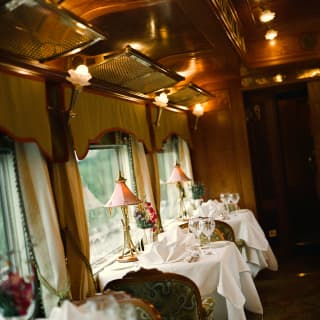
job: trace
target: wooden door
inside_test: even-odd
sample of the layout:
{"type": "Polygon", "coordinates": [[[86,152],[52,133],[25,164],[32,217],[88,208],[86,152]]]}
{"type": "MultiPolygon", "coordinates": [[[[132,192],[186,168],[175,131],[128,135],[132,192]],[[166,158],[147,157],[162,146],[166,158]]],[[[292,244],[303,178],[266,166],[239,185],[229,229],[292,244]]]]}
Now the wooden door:
{"type": "Polygon", "coordinates": [[[282,146],[282,153],[284,172],[285,190],[289,215],[290,236],[298,246],[311,243],[317,240],[318,236],[320,208],[317,197],[315,180],[316,174],[316,167],[314,159],[314,151],[313,138],[311,135],[308,98],[306,89],[291,91],[284,93],[276,94],[276,105],[278,116],[280,142],[282,146]]]}
{"type": "Polygon", "coordinates": [[[316,193],[315,182],[315,172],[316,168],[313,159],[313,141],[310,131],[309,120],[308,96],[305,84],[297,84],[292,86],[272,88],[244,93],[244,99],[247,116],[247,124],[257,204],[258,216],[261,223],[271,244],[277,250],[284,254],[289,253],[297,245],[319,240],[317,229],[319,225],[319,200],[316,193]],[[316,223],[310,225],[310,219],[316,223]]]}

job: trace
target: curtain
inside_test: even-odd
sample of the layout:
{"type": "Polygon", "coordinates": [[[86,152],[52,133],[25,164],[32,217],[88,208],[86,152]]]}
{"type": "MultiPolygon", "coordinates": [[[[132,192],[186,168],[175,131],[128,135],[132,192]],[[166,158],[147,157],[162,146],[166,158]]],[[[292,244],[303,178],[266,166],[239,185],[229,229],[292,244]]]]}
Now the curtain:
{"type": "MultiPolygon", "coordinates": [[[[177,135],[183,139],[191,146],[192,144],[188,120],[188,116],[186,112],[176,112],[165,109],[163,109],[162,114],[160,121],[160,126],[153,126],[154,146],[155,150],[159,151],[162,149],[163,145],[168,138],[173,135],[177,135]]],[[[157,108],[151,106],[151,113],[154,124],[157,113],[157,108]]]]}
{"type": "MultiPolygon", "coordinates": [[[[94,142],[106,132],[115,131],[122,131],[135,136],[138,140],[143,142],[147,150],[151,152],[151,143],[149,125],[147,118],[147,112],[145,104],[127,101],[110,97],[94,92],[88,90],[81,93],[77,101],[75,110],[77,115],[70,120],[71,128],[71,133],[73,137],[74,145],[75,150],[79,159],[83,159],[87,154],[90,143],[94,142]]],[[[67,104],[70,98],[70,90],[65,89],[65,103],[67,104]]]]}
{"type": "Polygon", "coordinates": [[[16,140],[21,141],[35,141],[43,152],[51,159],[53,156],[51,136],[48,112],[47,108],[45,82],[40,79],[32,79],[29,77],[2,72],[0,72],[0,130],[4,132],[16,140]]]}
{"type": "Polygon", "coordinates": [[[79,173],[77,161],[71,147],[71,142],[69,142],[69,160],[64,163],[53,163],[51,177],[59,217],[60,227],[62,231],[65,250],[73,300],[82,300],[89,296],[94,295],[96,291],[95,284],[89,259],[90,255],[89,248],[89,237],[81,178],[79,173]]]}
{"type": "Polygon", "coordinates": [[[158,230],[162,230],[161,220],[153,192],[152,183],[150,173],[150,169],[144,148],[142,143],[133,138],[132,140],[132,152],[134,167],[134,172],[136,181],[137,189],[139,197],[145,196],[146,201],[150,202],[153,208],[157,210],[159,218],[158,225],[158,230]]]}
{"type": "Polygon", "coordinates": [[[45,312],[48,315],[53,307],[56,306],[59,300],[65,298],[69,298],[69,284],[65,262],[63,246],[60,234],[56,211],[49,176],[47,165],[35,143],[16,143],[16,153],[19,176],[28,226],[34,248],[34,252],[38,267],[38,275],[40,280],[42,292],[42,296],[45,312]]]}
{"type": "Polygon", "coordinates": [[[190,153],[188,145],[184,140],[179,137],[178,138],[178,156],[180,160],[180,164],[187,176],[192,180],[193,180],[193,173],[191,161],[190,153]]]}
{"type": "Polygon", "coordinates": [[[132,153],[134,165],[134,171],[137,187],[138,194],[140,198],[145,196],[147,202],[151,202],[152,206],[155,207],[155,203],[151,183],[150,176],[143,144],[139,142],[135,139],[132,139],[132,153]]]}

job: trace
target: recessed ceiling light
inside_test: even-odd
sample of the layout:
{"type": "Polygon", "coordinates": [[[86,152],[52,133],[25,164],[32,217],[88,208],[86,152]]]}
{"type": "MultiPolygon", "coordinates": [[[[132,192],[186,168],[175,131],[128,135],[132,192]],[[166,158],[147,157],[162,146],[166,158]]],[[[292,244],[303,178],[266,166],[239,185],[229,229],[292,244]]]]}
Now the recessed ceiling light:
{"type": "Polygon", "coordinates": [[[265,10],[260,14],[259,18],[262,23],[266,23],[272,21],[275,17],[275,13],[269,10],[265,10]]]}
{"type": "Polygon", "coordinates": [[[269,29],[266,33],[265,35],[265,39],[268,40],[274,40],[278,35],[278,31],[277,31],[273,29],[269,29]]]}

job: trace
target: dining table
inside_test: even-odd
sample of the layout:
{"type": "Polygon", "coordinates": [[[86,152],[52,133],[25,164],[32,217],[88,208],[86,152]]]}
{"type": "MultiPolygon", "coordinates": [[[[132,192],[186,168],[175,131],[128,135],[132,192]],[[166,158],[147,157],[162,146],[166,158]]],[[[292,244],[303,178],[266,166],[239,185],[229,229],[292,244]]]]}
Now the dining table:
{"type": "Polygon", "coordinates": [[[98,276],[99,284],[102,289],[107,283],[115,279],[122,278],[126,273],[143,268],[156,268],[163,272],[169,272],[183,275],[191,279],[198,287],[202,298],[209,297],[214,297],[215,301],[214,316],[215,319],[229,319],[246,320],[246,315],[245,310],[258,314],[263,314],[263,308],[249,267],[234,242],[226,241],[213,242],[209,251],[200,250],[196,260],[192,260],[188,259],[191,251],[189,249],[194,247],[190,241],[191,234],[181,230],[178,226],[174,225],[163,233],[162,237],[145,248],[145,251],[138,254],[138,261],[134,262],[121,263],[116,261],[103,269],[98,276]],[[176,240],[171,241],[174,236],[176,240]]]}
{"type": "Polygon", "coordinates": [[[230,212],[227,218],[222,219],[218,217],[217,220],[221,220],[229,224],[233,229],[236,240],[243,240],[244,244],[241,250],[241,253],[244,259],[247,263],[254,278],[261,270],[266,268],[273,271],[278,271],[278,262],[268,241],[263,230],[257,220],[253,212],[248,209],[240,209],[230,212]]]}

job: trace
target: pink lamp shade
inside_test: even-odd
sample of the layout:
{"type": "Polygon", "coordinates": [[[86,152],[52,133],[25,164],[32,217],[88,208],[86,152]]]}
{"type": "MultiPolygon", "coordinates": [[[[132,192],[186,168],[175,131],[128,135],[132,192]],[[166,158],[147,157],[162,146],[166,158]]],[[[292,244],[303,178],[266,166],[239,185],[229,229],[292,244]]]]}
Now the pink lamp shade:
{"type": "Polygon", "coordinates": [[[123,206],[129,205],[133,205],[137,204],[141,202],[141,200],[137,198],[127,186],[125,182],[126,182],[126,179],[121,176],[121,173],[119,173],[119,177],[116,181],[116,183],[115,188],[111,197],[107,203],[106,202],[105,207],[110,207],[108,208],[123,206]]]}
{"type": "Polygon", "coordinates": [[[186,176],[186,175],[178,163],[175,166],[171,175],[167,182],[167,183],[171,183],[184,182],[192,180],[186,176]]]}

